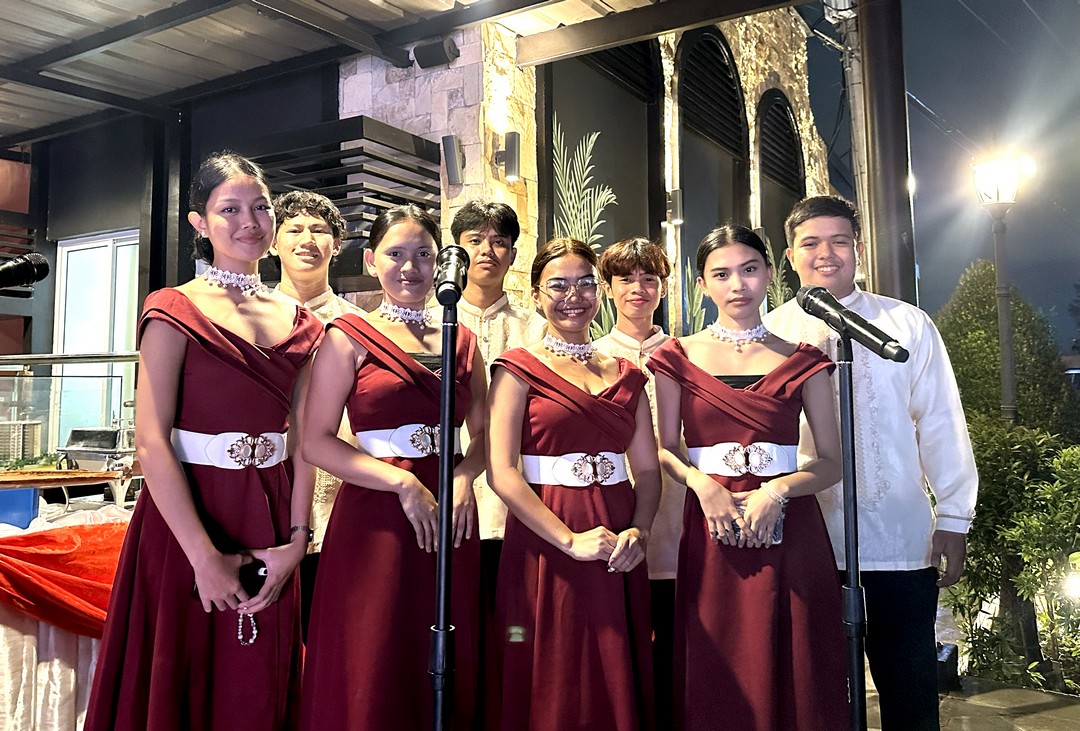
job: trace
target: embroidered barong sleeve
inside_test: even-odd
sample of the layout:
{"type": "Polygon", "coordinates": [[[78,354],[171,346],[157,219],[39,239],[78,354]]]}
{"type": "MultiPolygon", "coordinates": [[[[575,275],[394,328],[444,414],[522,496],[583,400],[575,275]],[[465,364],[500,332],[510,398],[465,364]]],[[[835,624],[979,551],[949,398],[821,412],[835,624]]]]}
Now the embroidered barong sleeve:
{"type": "Polygon", "coordinates": [[[924,324],[917,333],[918,344],[912,353],[913,378],[911,391],[910,416],[915,425],[919,456],[924,476],[936,502],[936,529],[967,534],[973,518],[977,493],[977,472],[968,430],[951,362],[941,337],[930,318],[923,313],[924,324]]]}

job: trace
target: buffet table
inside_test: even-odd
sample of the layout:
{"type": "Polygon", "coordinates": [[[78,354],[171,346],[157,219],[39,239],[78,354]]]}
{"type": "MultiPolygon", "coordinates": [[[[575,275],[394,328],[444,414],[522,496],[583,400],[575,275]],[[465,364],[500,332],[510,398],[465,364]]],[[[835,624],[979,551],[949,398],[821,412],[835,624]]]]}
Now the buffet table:
{"type": "Polygon", "coordinates": [[[0,523],[0,728],[21,731],[74,731],[82,728],[90,691],[90,686],[111,585],[130,512],[112,505],[93,510],[66,511],[62,505],[47,505],[42,501],[39,515],[26,530],[0,523]]]}

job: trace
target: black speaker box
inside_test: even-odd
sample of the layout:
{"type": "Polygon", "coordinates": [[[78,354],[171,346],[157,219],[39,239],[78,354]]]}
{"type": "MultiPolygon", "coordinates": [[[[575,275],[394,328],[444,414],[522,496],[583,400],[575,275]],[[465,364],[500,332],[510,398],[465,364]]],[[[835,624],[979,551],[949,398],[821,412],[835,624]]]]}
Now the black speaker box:
{"type": "Polygon", "coordinates": [[[413,59],[420,68],[429,68],[447,64],[459,57],[460,52],[453,38],[449,36],[441,40],[418,44],[413,49],[413,59]]]}

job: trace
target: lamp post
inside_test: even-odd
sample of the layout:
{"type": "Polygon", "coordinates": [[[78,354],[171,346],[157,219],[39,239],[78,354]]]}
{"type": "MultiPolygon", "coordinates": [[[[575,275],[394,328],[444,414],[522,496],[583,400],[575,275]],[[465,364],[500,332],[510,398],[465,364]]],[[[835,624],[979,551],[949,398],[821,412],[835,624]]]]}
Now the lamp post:
{"type": "Polygon", "coordinates": [[[1023,164],[1020,160],[1012,158],[999,158],[978,163],[972,166],[976,191],[981,204],[993,220],[994,254],[1000,354],[1001,408],[1001,418],[1009,424],[1015,423],[1016,411],[1016,382],[1012,333],[1010,292],[1006,273],[1005,216],[1015,202],[1023,164]]]}

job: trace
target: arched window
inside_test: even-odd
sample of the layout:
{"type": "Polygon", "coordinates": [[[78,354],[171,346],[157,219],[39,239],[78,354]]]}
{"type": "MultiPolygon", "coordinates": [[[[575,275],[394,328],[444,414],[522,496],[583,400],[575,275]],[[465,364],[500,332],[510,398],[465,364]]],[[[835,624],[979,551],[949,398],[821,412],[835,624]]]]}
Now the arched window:
{"type": "MultiPolygon", "coordinates": [[[[805,195],[805,175],[801,143],[789,101],[779,89],[769,89],[762,97],[758,105],[758,140],[760,167],[761,222],[766,234],[775,265],[785,272],[784,279],[793,293],[799,286],[798,276],[788,268],[784,254],[786,243],[783,224],[792,207],[805,195]]],[[[770,307],[778,306],[781,302],[770,302],[770,307]]]]}
{"type": "MultiPolygon", "coordinates": [[[[699,242],[716,225],[730,222],[748,224],[750,187],[748,131],[742,91],[731,51],[719,30],[712,26],[683,34],[676,57],[678,97],[682,129],[680,137],[680,187],[682,191],[683,217],[679,271],[685,269],[687,260],[692,260],[699,242]]],[[[693,294],[693,273],[684,274],[684,301],[687,293],[693,294]]],[[[705,323],[716,315],[712,303],[705,300],[705,323]]],[[[691,329],[690,322],[685,322],[684,331],[691,329]]]]}

